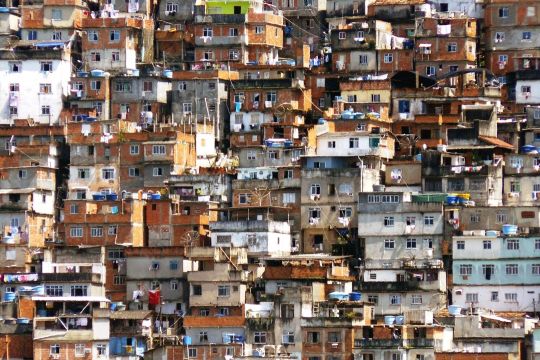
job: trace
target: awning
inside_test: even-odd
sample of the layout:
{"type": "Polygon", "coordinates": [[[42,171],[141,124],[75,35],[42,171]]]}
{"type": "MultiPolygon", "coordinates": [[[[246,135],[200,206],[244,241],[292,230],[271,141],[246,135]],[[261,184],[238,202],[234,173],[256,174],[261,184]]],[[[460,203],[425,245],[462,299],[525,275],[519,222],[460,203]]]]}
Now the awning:
{"type": "Polygon", "coordinates": [[[485,318],[502,322],[505,322],[509,323],[512,321],[495,315],[487,314],[480,314],[481,317],[485,318]]]}
{"type": "Polygon", "coordinates": [[[513,150],[514,146],[506,142],[495,137],[483,136],[478,136],[478,139],[492,145],[503,148],[513,150]]]}
{"type": "Polygon", "coordinates": [[[38,48],[42,48],[57,47],[62,47],[64,46],[64,42],[40,42],[42,43],[37,43],[34,45],[38,48]]]}
{"type": "Polygon", "coordinates": [[[419,44],[419,47],[422,48],[427,48],[432,46],[432,44],[419,44]]]}

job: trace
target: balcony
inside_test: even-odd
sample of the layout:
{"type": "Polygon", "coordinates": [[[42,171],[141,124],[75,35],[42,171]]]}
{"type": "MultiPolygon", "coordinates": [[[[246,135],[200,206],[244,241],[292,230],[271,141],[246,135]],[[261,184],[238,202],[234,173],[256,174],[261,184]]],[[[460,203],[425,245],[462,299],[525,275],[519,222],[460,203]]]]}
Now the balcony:
{"type": "Polygon", "coordinates": [[[44,282],[84,282],[101,283],[101,274],[95,273],[43,273],[42,278],[44,282]]]}
{"type": "Polygon", "coordinates": [[[233,190],[251,190],[264,188],[270,190],[274,189],[275,190],[285,188],[300,188],[300,179],[285,179],[257,180],[253,180],[233,180],[232,184],[233,190]]]}
{"type": "Polygon", "coordinates": [[[456,124],[460,121],[461,117],[458,115],[432,115],[418,114],[414,116],[414,118],[416,123],[425,124],[456,124]]]}
{"type": "Polygon", "coordinates": [[[286,89],[290,90],[295,88],[302,89],[304,85],[303,81],[296,79],[245,79],[243,80],[238,80],[234,82],[234,87],[236,90],[255,89],[274,89],[279,88],[286,89]]]}
{"type": "Polygon", "coordinates": [[[246,35],[241,35],[237,36],[201,36],[195,37],[195,46],[229,46],[244,45],[248,45],[248,39],[246,35]]]}
{"type": "Polygon", "coordinates": [[[241,24],[245,23],[247,19],[245,14],[212,14],[210,15],[196,15],[194,21],[195,24],[205,24],[209,23],[222,24],[241,24]]]}

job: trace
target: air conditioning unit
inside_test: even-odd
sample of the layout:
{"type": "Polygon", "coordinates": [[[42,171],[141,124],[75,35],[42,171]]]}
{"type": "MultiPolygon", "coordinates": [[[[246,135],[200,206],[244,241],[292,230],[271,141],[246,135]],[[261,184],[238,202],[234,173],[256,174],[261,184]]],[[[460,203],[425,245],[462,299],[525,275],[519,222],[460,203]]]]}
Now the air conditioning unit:
{"type": "Polygon", "coordinates": [[[84,351],[86,354],[90,354],[92,351],[92,349],[90,348],[85,348],[84,351]]]}
{"type": "Polygon", "coordinates": [[[60,354],[51,354],[50,357],[52,359],[60,359],[60,354]]]}

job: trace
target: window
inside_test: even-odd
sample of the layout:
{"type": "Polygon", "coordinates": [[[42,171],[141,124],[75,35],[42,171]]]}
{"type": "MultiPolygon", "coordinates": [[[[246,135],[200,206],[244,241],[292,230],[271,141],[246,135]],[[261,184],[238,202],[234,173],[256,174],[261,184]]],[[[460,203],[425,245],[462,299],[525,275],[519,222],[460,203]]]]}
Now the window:
{"type": "Polygon", "coordinates": [[[197,348],[190,347],[189,349],[188,347],[187,356],[189,358],[195,358],[193,359],[197,358],[197,348]]]}
{"type": "Polygon", "coordinates": [[[58,344],[54,344],[50,346],[50,354],[53,355],[60,354],[60,345],[58,344]]]}
{"type": "Polygon", "coordinates": [[[186,114],[191,114],[192,110],[192,103],[183,103],[183,113],[186,114]]]}
{"type": "Polygon", "coordinates": [[[120,60],[120,52],[116,51],[113,51],[112,54],[112,62],[119,62],[120,60]]]}
{"type": "Polygon", "coordinates": [[[153,170],[153,176],[156,177],[163,176],[163,168],[159,167],[154,167],[153,170]]]}
{"type": "Polygon", "coordinates": [[[109,225],[108,228],[108,233],[107,231],[108,235],[109,235],[113,236],[117,234],[117,226],[115,225],[109,225]]]}
{"type": "Polygon", "coordinates": [[[321,214],[320,213],[320,208],[310,208],[309,211],[309,215],[310,219],[320,219],[321,214]]]}
{"type": "Polygon", "coordinates": [[[101,81],[99,80],[92,80],[90,85],[91,89],[91,90],[98,91],[101,89],[101,81]]]}
{"type": "Polygon", "coordinates": [[[532,38],[531,33],[530,31],[525,31],[523,32],[522,33],[522,41],[531,41],[532,38]]]}
{"type": "Polygon", "coordinates": [[[409,226],[415,226],[415,222],[416,218],[415,217],[407,216],[406,219],[406,225],[409,226]]]}
{"type": "Polygon", "coordinates": [[[52,36],[52,40],[62,40],[62,32],[60,31],[53,31],[52,36]]]}
{"type": "Polygon", "coordinates": [[[37,40],[37,31],[35,30],[30,30],[27,35],[27,40],[37,40]]]}
{"type": "Polygon", "coordinates": [[[422,303],[422,296],[420,295],[414,295],[414,293],[411,297],[411,304],[414,305],[421,305],[422,303]]]}
{"type": "Polygon", "coordinates": [[[219,285],[218,288],[218,296],[221,297],[226,297],[230,296],[230,286],[226,285],[219,285]]]}
{"type": "Polygon", "coordinates": [[[424,248],[429,249],[433,249],[433,239],[429,238],[425,238],[427,239],[423,239],[424,247],[424,248]]]}
{"type": "Polygon", "coordinates": [[[116,285],[124,285],[126,281],[126,276],[122,275],[114,275],[113,280],[113,284],[116,285]]]}
{"type": "Polygon", "coordinates": [[[339,209],[339,218],[348,218],[352,217],[352,208],[350,207],[344,207],[339,209]]]}
{"type": "Polygon", "coordinates": [[[508,239],[507,242],[507,250],[519,250],[519,239],[508,239]]]}
{"type": "Polygon", "coordinates": [[[202,294],[202,286],[200,285],[192,285],[192,295],[195,296],[201,296],[202,294]]]}
{"type": "Polygon", "coordinates": [[[179,262],[176,260],[171,260],[169,263],[169,269],[174,271],[178,270],[178,268],[179,262]]]}
{"type": "Polygon", "coordinates": [[[229,60],[239,60],[240,58],[240,54],[239,50],[235,49],[230,49],[229,52],[229,60]]]}
{"type": "Polygon", "coordinates": [[[283,193],[283,204],[292,204],[296,203],[296,198],[295,193],[283,193]]]}
{"type": "Polygon", "coordinates": [[[533,275],[540,275],[540,264],[532,264],[531,270],[533,275]]]}
{"type": "Polygon", "coordinates": [[[152,154],[155,155],[165,155],[166,153],[166,146],[164,145],[153,145],[152,150],[152,154]]]}
{"type": "Polygon", "coordinates": [[[269,102],[275,103],[277,100],[277,93],[275,91],[271,91],[266,93],[266,101],[269,102]]]}
{"type": "Polygon", "coordinates": [[[19,83],[11,83],[9,86],[9,91],[12,92],[19,92],[19,83]]]}
{"type": "Polygon", "coordinates": [[[101,227],[91,227],[91,236],[94,237],[102,237],[103,235],[103,228],[101,227]]]}
{"type": "Polygon", "coordinates": [[[311,184],[310,189],[310,195],[320,195],[321,193],[321,188],[320,184],[311,184]]]}
{"type": "Polygon", "coordinates": [[[98,344],[97,347],[97,352],[98,356],[103,356],[107,355],[107,345],[103,344],[98,344]]]}
{"type": "Polygon", "coordinates": [[[531,17],[535,16],[536,13],[535,8],[534,6],[528,6],[527,9],[527,17],[531,17]]]}
{"type": "Polygon", "coordinates": [[[502,213],[500,212],[496,214],[496,222],[499,224],[506,224],[508,221],[508,217],[506,213],[502,213]]]}
{"type": "Polygon", "coordinates": [[[284,344],[294,344],[295,342],[295,340],[294,331],[283,331],[282,342],[284,344]]]}
{"type": "Polygon", "coordinates": [[[239,204],[249,204],[251,201],[251,194],[246,193],[242,193],[240,194],[239,195],[239,204]]]}
{"type": "Polygon", "coordinates": [[[70,229],[70,236],[73,237],[82,237],[83,235],[83,228],[81,227],[76,226],[72,226],[70,229]]]}
{"type": "Polygon", "coordinates": [[[208,332],[206,331],[200,331],[199,334],[199,342],[204,343],[208,342],[208,332]]]}
{"type": "Polygon", "coordinates": [[[518,302],[518,300],[517,293],[505,293],[505,301],[508,302],[518,302]]]}
{"type": "Polygon", "coordinates": [[[484,240],[483,243],[483,248],[484,250],[488,250],[492,248],[492,244],[491,240],[484,240]]]}
{"type": "Polygon", "coordinates": [[[507,264],[505,267],[506,276],[507,275],[518,275],[519,273],[519,269],[518,264],[507,264]]]}
{"type": "Polygon", "coordinates": [[[385,227],[393,227],[394,225],[394,217],[392,216],[385,216],[383,222],[385,227]]]}
{"type": "Polygon", "coordinates": [[[128,173],[129,177],[139,177],[140,175],[140,169],[135,167],[131,167],[128,169],[128,173]]]}
{"type": "Polygon", "coordinates": [[[328,141],[328,148],[336,148],[336,142],[334,141],[328,141]]]}
{"type": "Polygon", "coordinates": [[[498,15],[499,13],[499,18],[508,18],[509,14],[509,8],[507,7],[500,7],[499,10],[498,15]]]}
{"type": "Polygon", "coordinates": [[[466,303],[478,303],[478,293],[466,293],[466,303]]]}
{"type": "Polygon", "coordinates": [[[177,13],[178,11],[178,4],[171,2],[167,2],[166,5],[166,10],[165,8],[166,14],[168,11],[169,15],[175,15],[170,13],[177,13]]]}
{"type": "Polygon", "coordinates": [[[22,71],[22,63],[17,61],[10,61],[8,64],[10,73],[11,72],[17,72],[17,73],[22,71]]]}
{"type": "Polygon", "coordinates": [[[86,199],[86,190],[76,190],[75,193],[75,198],[78,200],[82,200],[86,199]]]}
{"type": "Polygon", "coordinates": [[[106,168],[107,169],[102,169],[102,179],[108,180],[116,178],[115,177],[115,171],[114,169],[106,168]]]}
{"type": "Polygon", "coordinates": [[[384,63],[392,63],[393,61],[393,54],[391,53],[385,53],[384,56],[384,63]]]}
{"type": "Polygon", "coordinates": [[[379,297],[377,296],[379,295],[368,295],[367,300],[368,302],[373,304],[376,305],[378,304],[379,297]]]}
{"type": "Polygon", "coordinates": [[[470,216],[470,222],[473,223],[479,223],[480,221],[480,213],[472,213],[470,216]]]}
{"type": "Polygon", "coordinates": [[[540,250],[540,239],[535,239],[535,250],[540,250]]]}
{"type": "Polygon", "coordinates": [[[459,274],[462,275],[471,275],[472,273],[472,265],[468,264],[461,264],[459,267],[459,274]]]}
{"type": "Polygon", "coordinates": [[[318,332],[312,331],[308,331],[307,334],[307,342],[311,344],[315,344],[320,343],[320,333],[318,332]]]}
{"type": "Polygon", "coordinates": [[[122,92],[131,93],[132,91],[132,85],[131,81],[117,81],[115,84],[115,91],[118,92],[122,92]]]}
{"type": "Polygon", "coordinates": [[[393,305],[400,305],[401,303],[401,295],[397,294],[393,294],[395,295],[390,295],[390,304],[393,305]]]}
{"type": "Polygon", "coordinates": [[[71,296],[88,296],[88,286],[86,285],[71,285],[70,288],[70,292],[71,296]]]}
{"type": "Polygon", "coordinates": [[[417,243],[416,239],[415,239],[410,238],[406,239],[406,248],[409,249],[416,249],[417,247],[417,243]]]}
{"type": "Polygon", "coordinates": [[[257,344],[266,344],[267,341],[266,336],[267,338],[267,333],[265,332],[255,332],[254,335],[254,343],[257,344]]]}
{"type": "Polygon", "coordinates": [[[120,41],[120,31],[118,30],[110,30],[109,33],[109,42],[116,42],[120,41]]]}
{"type": "Polygon", "coordinates": [[[453,42],[452,43],[448,43],[447,46],[447,51],[450,52],[457,52],[457,43],[453,42]]]}
{"type": "Polygon", "coordinates": [[[426,69],[426,75],[429,76],[435,76],[436,72],[436,71],[434,66],[427,66],[426,69]]]}
{"type": "Polygon", "coordinates": [[[95,62],[100,62],[101,60],[101,53],[99,52],[94,51],[90,52],[90,61],[95,62]]]}
{"type": "Polygon", "coordinates": [[[349,138],[349,148],[359,148],[359,138],[349,138]]]}
{"type": "Polygon", "coordinates": [[[364,54],[360,54],[359,57],[359,64],[363,65],[367,65],[368,63],[368,56],[364,54]]]}
{"type": "Polygon", "coordinates": [[[89,43],[90,42],[97,42],[99,39],[99,35],[98,31],[94,30],[88,30],[87,35],[89,43]]]}
{"type": "Polygon", "coordinates": [[[492,291],[491,293],[490,300],[493,302],[498,302],[499,300],[499,293],[496,291],[492,291]]]}
{"type": "Polygon", "coordinates": [[[264,26],[260,25],[256,25],[258,26],[255,26],[255,34],[263,34],[264,32],[264,26]]]}
{"type": "Polygon", "coordinates": [[[484,276],[486,280],[490,280],[492,276],[495,272],[495,266],[492,264],[483,264],[482,267],[482,273],[484,276]]]}
{"type": "Polygon", "coordinates": [[[328,342],[333,343],[341,342],[341,333],[336,331],[330,331],[332,332],[328,332],[328,342]]]}
{"type": "Polygon", "coordinates": [[[139,153],[139,145],[130,145],[130,155],[138,155],[139,153]]]}
{"type": "Polygon", "coordinates": [[[46,285],[45,287],[45,291],[46,295],[51,296],[63,296],[63,287],[60,285],[46,285]]]}
{"type": "Polygon", "coordinates": [[[84,357],[85,355],[85,344],[75,344],[75,357],[84,357]]]}
{"type": "Polygon", "coordinates": [[[70,207],[70,214],[77,214],[79,211],[79,206],[76,204],[71,204],[70,207]]]}
{"type": "Polygon", "coordinates": [[[371,97],[371,102],[381,102],[381,98],[380,94],[372,94],[371,97]]]}
{"type": "Polygon", "coordinates": [[[52,9],[51,12],[51,20],[62,20],[62,10],[60,9],[52,9]]]}
{"type": "Polygon", "coordinates": [[[44,115],[51,115],[50,108],[51,107],[47,105],[43,105],[41,108],[41,114],[44,115]]]}
{"type": "Polygon", "coordinates": [[[433,226],[434,224],[434,216],[424,216],[424,225],[427,226],[433,226]]]}

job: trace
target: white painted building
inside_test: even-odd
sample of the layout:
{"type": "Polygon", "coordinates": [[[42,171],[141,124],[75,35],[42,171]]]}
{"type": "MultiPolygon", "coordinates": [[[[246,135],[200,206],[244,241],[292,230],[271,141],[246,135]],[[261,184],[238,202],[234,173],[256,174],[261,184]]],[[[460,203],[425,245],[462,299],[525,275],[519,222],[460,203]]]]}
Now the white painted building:
{"type": "Polygon", "coordinates": [[[63,97],[68,94],[71,71],[70,55],[69,50],[52,48],[42,49],[24,49],[16,48],[12,51],[0,51],[0,75],[3,79],[0,83],[0,125],[11,125],[15,119],[32,119],[34,123],[49,124],[58,124],[60,120],[60,115],[63,105],[63,97]]]}
{"type": "Polygon", "coordinates": [[[227,221],[215,222],[210,224],[211,234],[211,243],[213,247],[247,247],[248,251],[248,255],[283,255],[290,254],[292,243],[289,224],[285,222],[255,220],[253,221],[227,221]]]}
{"type": "Polygon", "coordinates": [[[540,79],[529,79],[525,80],[516,80],[515,92],[516,102],[518,104],[540,104],[540,79]]]}
{"type": "Polygon", "coordinates": [[[328,132],[317,136],[317,148],[316,152],[318,156],[364,156],[368,155],[379,156],[386,159],[393,158],[394,154],[394,140],[383,134],[373,134],[361,131],[353,132],[328,132]]]}

